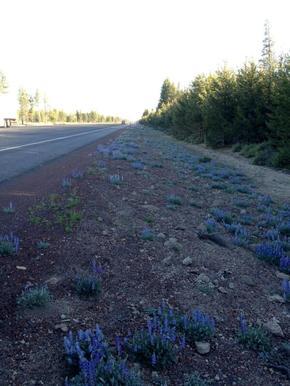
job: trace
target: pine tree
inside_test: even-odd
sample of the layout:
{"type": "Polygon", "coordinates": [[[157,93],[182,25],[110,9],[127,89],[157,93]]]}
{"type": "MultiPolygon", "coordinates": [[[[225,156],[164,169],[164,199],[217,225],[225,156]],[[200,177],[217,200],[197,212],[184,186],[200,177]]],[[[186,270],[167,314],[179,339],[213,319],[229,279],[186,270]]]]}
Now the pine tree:
{"type": "Polygon", "coordinates": [[[161,90],[160,98],[157,109],[159,109],[165,104],[173,102],[176,97],[177,97],[178,93],[178,91],[176,87],[173,82],[172,83],[169,79],[165,79],[165,80],[163,83],[161,90]]]}
{"type": "Polygon", "coordinates": [[[0,94],[2,94],[6,92],[8,88],[7,80],[5,75],[0,71],[0,94]]]}
{"type": "Polygon", "coordinates": [[[271,36],[270,25],[269,21],[267,20],[266,19],[264,26],[264,35],[262,53],[260,61],[262,68],[266,71],[271,71],[275,65],[276,62],[274,52],[274,43],[271,36]]]}

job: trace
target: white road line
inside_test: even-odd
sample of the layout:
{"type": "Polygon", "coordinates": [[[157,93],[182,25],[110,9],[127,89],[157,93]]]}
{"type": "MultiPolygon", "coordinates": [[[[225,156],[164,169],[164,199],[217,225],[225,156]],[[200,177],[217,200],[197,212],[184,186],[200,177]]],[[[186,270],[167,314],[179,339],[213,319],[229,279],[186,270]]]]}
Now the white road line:
{"type": "MultiPolygon", "coordinates": [[[[82,133],[75,134],[67,136],[58,137],[50,139],[40,141],[27,144],[10,147],[6,148],[0,149],[0,152],[4,152],[6,151],[18,149],[41,144],[63,140],[74,137],[81,136],[94,133],[99,133],[109,129],[108,128],[105,128],[101,129],[93,130],[82,133]]],[[[112,128],[114,127],[110,127],[110,129],[112,128]]]]}

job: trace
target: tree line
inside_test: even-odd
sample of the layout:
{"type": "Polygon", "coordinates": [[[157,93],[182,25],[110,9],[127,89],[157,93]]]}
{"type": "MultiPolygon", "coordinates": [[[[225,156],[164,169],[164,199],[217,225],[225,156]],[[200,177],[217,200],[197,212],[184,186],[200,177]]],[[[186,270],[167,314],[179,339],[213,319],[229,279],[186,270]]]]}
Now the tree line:
{"type": "Polygon", "coordinates": [[[268,21],[265,25],[265,34],[263,42],[262,54],[259,63],[247,62],[237,71],[224,67],[209,75],[198,75],[185,90],[181,90],[168,79],[164,81],[161,90],[160,99],[156,110],[150,111],[146,109],[142,115],[141,123],[158,127],[179,139],[197,143],[203,143],[212,147],[220,147],[234,145],[234,150],[244,152],[245,155],[255,157],[254,162],[258,164],[265,164],[290,168],[290,55],[286,54],[276,59],[273,49],[273,42],[270,33],[268,21]]]}
{"type": "Polygon", "coordinates": [[[120,122],[121,118],[113,116],[109,116],[101,114],[95,111],[86,112],[82,112],[78,110],[72,113],[68,113],[63,110],[49,107],[46,95],[42,96],[38,90],[32,95],[28,93],[26,89],[20,88],[18,94],[18,100],[19,104],[18,117],[22,124],[27,123],[83,123],[114,122],[120,122]]]}

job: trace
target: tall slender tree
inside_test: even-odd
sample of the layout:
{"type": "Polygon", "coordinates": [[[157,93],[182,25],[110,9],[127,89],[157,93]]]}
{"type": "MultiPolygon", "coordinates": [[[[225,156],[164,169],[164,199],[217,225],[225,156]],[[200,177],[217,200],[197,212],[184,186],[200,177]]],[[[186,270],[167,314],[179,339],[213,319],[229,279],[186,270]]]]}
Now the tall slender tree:
{"type": "Polygon", "coordinates": [[[8,88],[7,80],[5,75],[0,70],[0,94],[2,94],[6,92],[8,88]]]}
{"type": "Polygon", "coordinates": [[[19,117],[23,125],[27,120],[28,118],[29,108],[30,106],[29,95],[27,91],[25,89],[21,88],[18,93],[19,111],[18,110],[19,117]]]}

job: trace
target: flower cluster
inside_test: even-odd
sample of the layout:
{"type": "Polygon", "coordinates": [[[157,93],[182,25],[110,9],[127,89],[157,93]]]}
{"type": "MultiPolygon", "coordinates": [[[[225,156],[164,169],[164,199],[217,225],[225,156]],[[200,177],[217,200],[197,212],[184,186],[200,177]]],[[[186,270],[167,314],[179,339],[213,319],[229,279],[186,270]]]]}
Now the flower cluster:
{"type": "Polygon", "coordinates": [[[123,180],[123,176],[121,176],[117,174],[113,175],[110,175],[109,178],[109,182],[114,185],[119,185],[121,184],[123,180]]]}
{"type": "Polygon", "coordinates": [[[94,297],[98,296],[101,291],[101,280],[100,275],[101,275],[103,271],[101,267],[97,266],[95,261],[93,261],[92,264],[92,271],[93,272],[88,275],[81,275],[76,278],[75,286],[78,294],[83,297],[94,297]]]}
{"type": "Polygon", "coordinates": [[[284,251],[283,246],[280,242],[276,241],[276,242],[265,242],[258,245],[257,246],[255,251],[258,258],[267,262],[275,265],[279,265],[281,261],[285,256],[285,252],[284,251]]]}
{"type": "Polygon", "coordinates": [[[148,319],[147,323],[147,327],[138,331],[132,335],[130,334],[125,338],[124,343],[127,350],[135,357],[143,361],[148,365],[154,368],[162,368],[175,362],[178,352],[185,347],[185,337],[178,337],[175,326],[171,326],[167,317],[161,319],[156,315],[152,318],[148,319]]]}
{"type": "Polygon", "coordinates": [[[290,281],[286,279],[284,279],[282,283],[282,288],[283,296],[285,300],[285,301],[290,302],[290,281]]]}
{"type": "Polygon", "coordinates": [[[193,342],[202,341],[206,341],[210,339],[214,335],[215,331],[215,324],[214,319],[203,313],[198,309],[193,311],[188,315],[182,315],[178,320],[178,329],[183,332],[188,340],[193,342]]]}
{"type": "Polygon", "coordinates": [[[244,316],[245,315],[240,315],[239,322],[240,320],[240,330],[238,334],[238,341],[246,347],[246,348],[261,352],[266,352],[270,350],[271,344],[270,339],[266,331],[262,327],[256,326],[249,326],[244,316]]]}
{"type": "Polygon", "coordinates": [[[11,233],[9,234],[11,235],[0,235],[0,256],[7,256],[15,254],[17,254],[19,250],[19,246],[20,242],[19,238],[11,233]]]}
{"type": "Polygon", "coordinates": [[[64,339],[64,344],[67,364],[68,364],[72,378],[66,381],[66,386],[97,386],[102,384],[110,386],[126,385],[127,386],[140,386],[143,384],[140,378],[132,371],[127,367],[126,360],[112,355],[103,334],[98,325],[97,325],[94,331],[90,330],[80,330],[75,338],[71,331],[64,339]]]}
{"type": "Polygon", "coordinates": [[[3,207],[3,212],[7,214],[11,214],[15,212],[15,207],[11,201],[10,201],[9,205],[7,207],[3,207]]]}
{"type": "Polygon", "coordinates": [[[233,220],[231,214],[221,209],[217,208],[213,208],[211,211],[211,213],[218,222],[222,222],[226,224],[232,224],[233,220]]]}
{"type": "Polygon", "coordinates": [[[71,177],[76,179],[80,179],[83,178],[84,174],[84,172],[78,169],[74,169],[71,173],[71,177]]]}
{"type": "Polygon", "coordinates": [[[64,177],[62,180],[62,187],[65,189],[67,189],[71,187],[72,185],[72,181],[70,177],[64,177]]]}
{"type": "Polygon", "coordinates": [[[212,233],[216,232],[217,228],[217,224],[215,220],[210,218],[205,221],[205,223],[206,229],[208,233],[212,233]]]}

